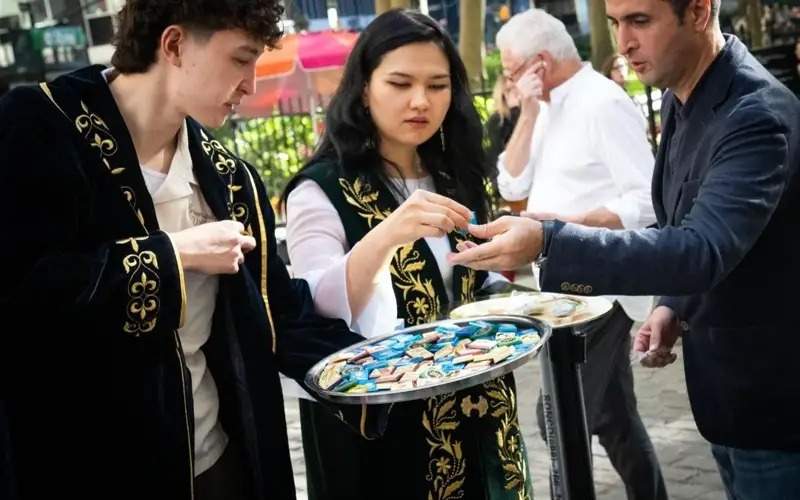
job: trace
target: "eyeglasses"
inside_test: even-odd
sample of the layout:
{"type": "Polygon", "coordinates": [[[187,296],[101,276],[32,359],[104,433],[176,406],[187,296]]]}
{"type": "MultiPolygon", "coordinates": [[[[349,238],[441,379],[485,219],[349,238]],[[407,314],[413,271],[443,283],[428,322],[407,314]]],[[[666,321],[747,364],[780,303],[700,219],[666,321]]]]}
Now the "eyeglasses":
{"type": "Polygon", "coordinates": [[[520,76],[530,67],[535,58],[530,58],[523,61],[514,67],[508,69],[504,68],[503,73],[504,78],[510,82],[515,83],[520,76]]]}

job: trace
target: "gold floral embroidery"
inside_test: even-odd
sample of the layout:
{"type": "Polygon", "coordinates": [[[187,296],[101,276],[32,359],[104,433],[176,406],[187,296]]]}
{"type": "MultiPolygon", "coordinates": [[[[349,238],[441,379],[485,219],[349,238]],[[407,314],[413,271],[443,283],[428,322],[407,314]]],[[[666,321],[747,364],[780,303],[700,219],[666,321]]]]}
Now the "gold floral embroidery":
{"type": "Polygon", "coordinates": [[[438,317],[440,312],[440,302],[437,296],[431,279],[422,279],[421,272],[425,266],[425,262],[421,257],[419,252],[413,248],[413,244],[407,244],[399,249],[394,255],[390,268],[390,273],[393,278],[394,286],[402,290],[403,298],[406,302],[406,311],[409,324],[421,324],[432,321],[438,317]],[[412,298],[408,299],[411,293],[412,298]]]}
{"type": "Polygon", "coordinates": [[[85,103],[81,100],[80,104],[84,113],[78,116],[74,121],[76,127],[83,137],[88,141],[90,146],[99,150],[103,163],[112,175],[119,175],[125,171],[125,167],[112,167],[110,160],[118,151],[118,143],[103,118],[89,110],[85,103]]]}
{"type": "Polygon", "coordinates": [[[506,491],[516,490],[518,500],[531,500],[527,487],[528,467],[522,442],[522,436],[519,428],[515,392],[505,382],[503,378],[499,378],[483,385],[485,393],[490,400],[491,416],[499,420],[496,435],[498,447],[498,453],[504,473],[505,487],[506,491]]]}
{"type": "Polygon", "coordinates": [[[476,271],[472,269],[468,269],[466,275],[461,277],[461,295],[460,299],[462,303],[466,303],[471,302],[475,300],[475,291],[476,275],[476,271]]]}
{"type": "MultiPolygon", "coordinates": [[[[419,251],[414,249],[414,244],[407,244],[400,248],[393,257],[390,267],[390,272],[393,279],[393,285],[402,290],[406,311],[407,323],[411,325],[429,322],[435,319],[439,316],[441,308],[439,299],[435,291],[432,280],[428,279],[423,280],[421,273],[426,264],[422,258],[419,251]]],[[[368,226],[371,230],[377,223],[384,220],[391,214],[392,210],[379,208],[377,204],[380,193],[372,188],[370,184],[358,178],[351,183],[346,179],[340,177],[339,182],[347,202],[354,207],[359,215],[366,220],[368,226]]]]}
{"type": "Polygon", "coordinates": [[[138,242],[146,240],[147,236],[119,241],[116,244],[125,245],[129,244],[134,252],[127,255],[123,260],[123,267],[128,278],[128,291],[129,299],[126,310],[127,319],[123,327],[124,331],[137,337],[153,331],[156,326],[160,304],[159,300],[160,282],[158,261],[154,252],[147,250],[141,251],[138,242]]]}
{"type": "Polygon", "coordinates": [[[249,209],[247,203],[240,201],[236,201],[236,194],[242,190],[242,185],[234,184],[234,178],[239,168],[236,160],[234,156],[224,148],[220,142],[215,139],[209,137],[203,129],[199,129],[202,137],[201,147],[211,161],[219,175],[228,177],[227,187],[228,191],[228,209],[231,219],[242,223],[245,227],[245,232],[251,236],[254,234],[251,226],[249,223],[249,209]]]}
{"type": "Polygon", "coordinates": [[[376,221],[380,221],[384,220],[391,214],[391,210],[382,210],[377,207],[376,203],[380,194],[377,190],[373,190],[369,183],[362,183],[361,179],[356,179],[352,184],[343,178],[339,178],[339,183],[343,190],[344,195],[347,202],[356,208],[360,216],[366,219],[368,227],[372,229],[376,221]]]}
{"type": "Polygon", "coordinates": [[[428,500],[447,500],[463,498],[464,492],[462,488],[465,481],[466,462],[461,447],[461,442],[453,440],[453,432],[458,428],[459,424],[455,407],[456,395],[452,393],[427,399],[427,406],[422,417],[422,424],[428,434],[426,440],[430,446],[428,469],[426,479],[430,484],[431,489],[428,494],[428,500]]]}
{"type": "MultiPolygon", "coordinates": [[[[475,300],[475,289],[477,274],[475,270],[470,268],[465,268],[466,274],[461,277],[461,284],[459,301],[462,303],[467,303],[475,300]]],[[[460,244],[467,239],[460,237],[456,237],[456,244],[460,244]]],[[[467,238],[472,241],[472,237],[467,238]]]]}
{"type": "Polygon", "coordinates": [[[478,397],[478,402],[473,404],[473,397],[468,395],[462,399],[461,406],[462,413],[468,418],[472,416],[472,411],[477,411],[478,418],[483,418],[489,409],[489,405],[486,399],[482,395],[478,397]]]}

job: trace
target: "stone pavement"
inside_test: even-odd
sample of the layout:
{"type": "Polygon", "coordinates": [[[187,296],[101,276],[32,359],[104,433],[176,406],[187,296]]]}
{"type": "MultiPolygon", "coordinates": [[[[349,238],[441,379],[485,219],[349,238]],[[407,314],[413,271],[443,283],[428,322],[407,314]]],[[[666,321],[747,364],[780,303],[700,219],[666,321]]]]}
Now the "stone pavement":
{"type": "MultiPolygon", "coordinates": [[[[659,458],[670,498],[676,500],[724,500],[725,496],[708,444],[698,433],[690,411],[684,379],[682,357],[678,347],[678,361],[664,369],[649,369],[637,366],[634,373],[640,413],[649,432],[659,458]]],[[[539,437],[535,414],[536,389],[539,385],[539,364],[537,359],[516,370],[520,420],[529,454],[529,464],[534,482],[535,498],[540,500],[549,498],[547,475],[549,466],[547,449],[539,437]]],[[[595,483],[598,500],[626,500],[624,488],[603,450],[595,440],[593,448],[595,483]]],[[[306,500],[305,470],[300,433],[299,417],[296,400],[287,397],[285,403],[290,444],[298,496],[298,500],[306,500]]]]}

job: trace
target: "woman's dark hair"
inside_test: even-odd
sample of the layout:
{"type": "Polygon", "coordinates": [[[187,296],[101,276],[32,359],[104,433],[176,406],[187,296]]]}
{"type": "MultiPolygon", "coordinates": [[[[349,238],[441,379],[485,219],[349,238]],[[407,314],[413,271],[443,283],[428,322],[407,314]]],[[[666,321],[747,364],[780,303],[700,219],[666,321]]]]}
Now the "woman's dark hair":
{"type": "MultiPolygon", "coordinates": [[[[444,152],[439,132],[417,148],[422,163],[433,178],[437,192],[456,200],[474,211],[479,221],[488,221],[489,209],[485,187],[486,173],[482,145],[482,124],[473,104],[465,67],[451,39],[433,19],[418,12],[402,10],[390,10],[375,18],[359,37],[347,61],[341,82],[327,109],[325,132],[315,153],[304,168],[321,161],[335,161],[339,166],[341,175],[375,176],[389,188],[395,191],[393,183],[389,182],[383,166],[384,161],[378,149],[378,130],[363,103],[363,91],[374,71],[388,52],[412,43],[431,42],[439,46],[448,59],[451,78],[451,103],[442,125],[444,133],[444,152]]],[[[296,176],[289,184],[284,194],[284,199],[299,180],[296,176]]]]}
{"type": "Polygon", "coordinates": [[[617,60],[623,57],[621,54],[612,54],[606,58],[601,67],[601,73],[607,78],[611,79],[611,74],[615,66],[617,60]]]}
{"type": "Polygon", "coordinates": [[[229,29],[240,29],[273,48],[282,35],[279,24],[283,8],[278,0],[128,0],[117,17],[118,27],[114,38],[115,52],[110,63],[123,74],[146,72],[156,60],[156,55],[163,31],[170,25],[180,25],[199,33],[206,34],[229,29]]]}

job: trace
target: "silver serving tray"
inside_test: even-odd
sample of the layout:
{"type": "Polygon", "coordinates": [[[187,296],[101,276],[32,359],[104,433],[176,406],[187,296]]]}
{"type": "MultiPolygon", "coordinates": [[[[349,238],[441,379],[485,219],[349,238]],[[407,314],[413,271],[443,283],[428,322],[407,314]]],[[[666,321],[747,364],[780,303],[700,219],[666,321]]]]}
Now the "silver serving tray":
{"type": "Polygon", "coordinates": [[[500,377],[512,371],[532,359],[540,352],[552,333],[551,327],[542,321],[525,316],[496,315],[454,320],[446,320],[419,325],[395,331],[389,334],[371,338],[338,351],[347,351],[377,343],[400,334],[413,334],[434,329],[441,324],[465,325],[472,321],[481,320],[494,322],[511,323],[524,328],[536,328],[540,333],[540,341],[529,351],[519,356],[489,367],[485,370],[443,380],[439,383],[433,383],[422,387],[393,391],[351,394],[336,392],[323,389],[318,385],[319,376],[330,360],[339,353],[334,353],[315,364],[306,374],[305,381],[307,386],[323,399],[336,403],[353,404],[376,404],[400,402],[423,399],[472,387],[500,377]]]}

